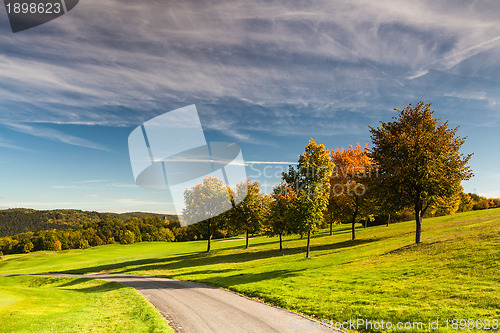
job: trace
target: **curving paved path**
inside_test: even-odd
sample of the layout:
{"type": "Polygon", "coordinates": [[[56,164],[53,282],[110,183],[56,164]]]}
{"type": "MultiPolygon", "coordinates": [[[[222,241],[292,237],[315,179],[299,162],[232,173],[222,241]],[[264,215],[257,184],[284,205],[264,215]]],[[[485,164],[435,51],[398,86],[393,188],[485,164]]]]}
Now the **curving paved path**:
{"type": "Polygon", "coordinates": [[[256,332],[260,333],[275,332],[341,332],[332,329],[318,322],[280,308],[264,304],[232,292],[198,283],[187,281],[172,280],[164,278],[135,275],[124,275],[97,273],[84,275],[62,274],[32,274],[42,276],[80,277],[93,278],[116,282],[135,288],[153,304],[168,321],[170,326],[178,333],[190,332],[197,333],[211,333],[256,332]]]}

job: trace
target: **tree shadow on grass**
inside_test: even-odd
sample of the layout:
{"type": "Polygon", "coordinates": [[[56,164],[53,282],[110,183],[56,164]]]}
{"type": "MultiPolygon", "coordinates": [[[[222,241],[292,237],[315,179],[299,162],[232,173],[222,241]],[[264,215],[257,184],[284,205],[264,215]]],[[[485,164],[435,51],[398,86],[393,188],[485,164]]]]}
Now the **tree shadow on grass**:
{"type": "Polygon", "coordinates": [[[371,243],[380,241],[383,239],[381,238],[371,238],[367,239],[363,239],[349,240],[338,242],[330,244],[319,245],[317,246],[311,245],[311,252],[316,251],[320,251],[333,250],[357,246],[371,243]]]}
{"type": "Polygon", "coordinates": [[[276,270],[258,273],[241,273],[228,276],[219,276],[205,279],[197,280],[211,285],[223,287],[240,285],[258,282],[266,280],[281,279],[298,276],[301,275],[298,273],[306,269],[297,269],[293,270],[282,269],[276,270]]]}
{"type": "MultiPolygon", "coordinates": [[[[65,288],[63,289],[84,293],[102,293],[116,290],[121,289],[125,287],[124,285],[116,282],[109,282],[109,281],[102,284],[95,286],[88,287],[82,288],[65,288]]],[[[82,280],[87,280],[88,282],[88,279],[84,279],[82,280]]],[[[86,281],[81,281],[84,282],[86,281]]]]}
{"type": "Polygon", "coordinates": [[[141,259],[119,262],[111,264],[107,264],[96,266],[92,266],[72,269],[66,270],[62,270],[52,271],[51,273],[79,274],[84,274],[107,271],[116,270],[130,266],[141,266],[151,264],[159,263],[167,261],[174,261],[200,257],[211,256],[217,253],[222,251],[242,249],[242,245],[235,245],[237,246],[226,247],[219,249],[213,249],[210,253],[202,252],[196,252],[164,258],[157,258],[141,259]]]}
{"type": "Polygon", "coordinates": [[[167,271],[195,267],[200,267],[221,264],[234,264],[283,256],[284,255],[290,255],[303,252],[302,248],[294,247],[296,248],[288,248],[281,251],[277,249],[260,250],[256,249],[241,250],[241,252],[226,254],[221,254],[219,250],[212,253],[202,253],[195,255],[186,256],[182,258],[171,258],[160,261],[153,264],[149,264],[139,267],[126,269],[121,272],[125,273],[139,270],[143,271],[154,270],[163,270],[167,271]]]}
{"type": "Polygon", "coordinates": [[[59,289],[69,290],[78,292],[87,293],[105,292],[120,289],[124,287],[122,284],[114,282],[107,282],[100,284],[96,286],[84,287],[78,287],[78,286],[91,280],[91,278],[85,278],[76,278],[69,281],[56,287],[59,289]]]}
{"type": "MultiPolygon", "coordinates": [[[[195,267],[201,267],[220,264],[234,264],[253,261],[299,254],[305,252],[305,243],[304,246],[297,246],[285,248],[281,251],[278,249],[259,249],[259,247],[251,248],[247,250],[241,249],[241,251],[235,253],[221,254],[228,249],[214,250],[209,253],[195,253],[166,258],[146,259],[136,260],[110,264],[63,271],[59,273],[81,274],[114,270],[119,270],[120,273],[129,273],[139,271],[152,271],[154,270],[165,271],[165,276],[172,277],[183,275],[189,275],[184,273],[178,274],[169,274],[170,271],[195,267]]],[[[344,248],[357,246],[377,241],[381,239],[363,239],[361,240],[347,241],[321,245],[311,247],[312,255],[316,251],[332,251],[344,248]]],[[[203,274],[203,268],[188,274],[203,274]]],[[[223,270],[212,270],[212,273],[225,271],[223,270]]]]}
{"type": "Polygon", "coordinates": [[[65,283],[58,286],[60,288],[65,288],[75,286],[88,281],[90,280],[87,278],[77,278],[65,283]]]}
{"type": "Polygon", "coordinates": [[[421,243],[419,244],[413,243],[406,245],[400,247],[384,253],[384,255],[399,254],[403,254],[415,251],[421,251],[430,249],[438,245],[445,244],[446,242],[447,241],[445,241],[441,240],[427,243],[421,243]]]}
{"type": "Polygon", "coordinates": [[[251,274],[235,274],[228,276],[214,276],[204,279],[197,279],[197,282],[182,280],[171,280],[172,277],[167,278],[153,277],[139,277],[139,278],[131,276],[130,278],[110,278],[113,280],[134,288],[138,290],[155,289],[179,289],[202,288],[211,288],[232,286],[274,279],[282,279],[293,276],[297,276],[300,270],[294,270],[282,269],[270,272],[266,272],[251,274]]]}
{"type": "Polygon", "coordinates": [[[168,277],[173,279],[179,276],[201,275],[223,274],[233,272],[238,270],[236,269],[207,269],[209,270],[194,271],[177,274],[169,274],[168,277]]]}
{"type": "MultiPolygon", "coordinates": [[[[199,256],[198,252],[197,254],[192,254],[184,255],[168,258],[142,259],[125,261],[117,263],[100,265],[98,266],[92,266],[74,269],[57,271],[51,273],[74,274],[84,274],[100,272],[120,269],[125,268],[131,266],[146,266],[164,262],[169,261],[185,260],[190,258],[194,258],[199,256]]],[[[126,271],[136,270],[141,268],[137,268],[130,269],[126,271]]]]}

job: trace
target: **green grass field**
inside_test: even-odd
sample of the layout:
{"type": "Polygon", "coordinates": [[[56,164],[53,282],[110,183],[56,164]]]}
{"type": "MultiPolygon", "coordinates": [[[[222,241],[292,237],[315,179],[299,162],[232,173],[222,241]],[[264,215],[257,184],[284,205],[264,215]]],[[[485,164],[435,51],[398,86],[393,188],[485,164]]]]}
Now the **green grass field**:
{"type": "MultiPolygon", "coordinates": [[[[312,259],[306,259],[304,253],[305,241],[295,236],[285,237],[284,251],[280,253],[277,238],[258,237],[251,239],[251,249],[244,250],[244,240],[215,241],[211,254],[202,253],[206,247],[205,241],[178,243],[139,243],[131,245],[108,245],[90,249],[5,256],[0,263],[0,273],[56,272],[83,273],[104,271],[162,276],[170,278],[203,282],[233,290],[285,308],[322,319],[341,321],[361,319],[388,322],[424,322],[440,319],[440,328],[432,332],[457,332],[443,327],[446,319],[451,324],[453,319],[500,320],[500,208],[427,219],[423,222],[423,244],[414,245],[414,222],[405,222],[392,225],[357,229],[358,240],[351,242],[349,226],[335,226],[333,237],[324,229],[312,238],[312,259]]],[[[404,332],[423,332],[409,329],[404,332]]]]}
{"type": "Polygon", "coordinates": [[[117,283],[81,278],[65,278],[29,276],[0,276],[0,332],[173,332],[168,326],[156,309],[135,290],[117,283]]]}

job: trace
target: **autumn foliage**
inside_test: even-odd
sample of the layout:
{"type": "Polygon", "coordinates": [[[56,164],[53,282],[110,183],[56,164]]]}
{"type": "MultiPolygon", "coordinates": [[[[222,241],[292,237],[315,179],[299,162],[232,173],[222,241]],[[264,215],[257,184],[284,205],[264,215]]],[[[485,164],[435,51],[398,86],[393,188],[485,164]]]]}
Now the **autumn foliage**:
{"type": "Polygon", "coordinates": [[[461,191],[461,181],[470,179],[473,175],[468,163],[472,155],[464,155],[459,152],[466,139],[456,135],[459,128],[449,128],[448,123],[434,117],[434,111],[430,111],[430,105],[420,102],[416,105],[409,105],[398,111],[398,116],[390,123],[381,122],[381,126],[377,128],[370,127],[374,146],[370,154],[379,167],[379,183],[380,195],[397,207],[412,207],[415,213],[416,225],[416,243],[420,243],[422,230],[421,224],[423,215],[429,208],[452,199],[461,191]]]}
{"type": "Polygon", "coordinates": [[[355,240],[355,223],[361,219],[367,219],[373,212],[373,207],[371,198],[368,192],[369,182],[373,176],[376,176],[377,169],[368,154],[369,150],[367,144],[363,150],[359,143],[353,148],[350,144],[348,149],[340,149],[332,150],[331,157],[334,166],[330,181],[329,214],[331,219],[339,221],[350,221],[352,225],[352,239],[355,240]]]}

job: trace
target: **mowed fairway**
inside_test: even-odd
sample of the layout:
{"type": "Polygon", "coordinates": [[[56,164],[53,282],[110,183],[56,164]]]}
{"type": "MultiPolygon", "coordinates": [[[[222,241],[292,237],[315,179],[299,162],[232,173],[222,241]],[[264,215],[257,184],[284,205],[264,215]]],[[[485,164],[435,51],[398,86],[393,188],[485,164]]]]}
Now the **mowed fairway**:
{"type": "Polygon", "coordinates": [[[0,276],[0,332],[173,332],[155,308],[133,289],[117,283],[81,278],[52,278],[32,276],[0,276]]]}
{"type": "MultiPolygon", "coordinates": [[[[500,209],[493,209],[423,220],[423,244],[414,245],[414,222],[405,222],[392,225],[357,229],[358,240],[351,242],[349,226],[336,226],[332,237],[324,229],[312,239],[312,259],[306,259],[304,252],[305,241],[295,236],[285,237],[285,250],[280,253],[277,238],[256,237],[250,240],[250,250],[244,250],[244,240],[215,241],[211,254],[202,253],[206,247],[205,241],[179,243],[139,243],[131,245],[110,245],[87,249],[5,256],[0,263],[0,272],[33,273],[51,272],[86,273],[103,271],[162,276],[175,279],[198,281],[230,289],[282,307],[322,319],[331,319],[335,322],[359,319],[390,322],[422,322],[427,324],[429,320],[440,320],[440,328],[433,332],[456,331],[445,327],[445,320],[462,319],[500,320],[500,209]]],[[[419,332],[423,330],[405,330],[419,332]]]]}

